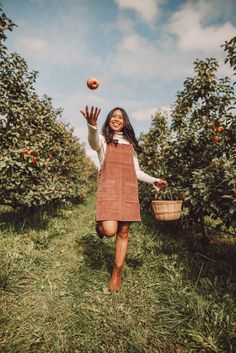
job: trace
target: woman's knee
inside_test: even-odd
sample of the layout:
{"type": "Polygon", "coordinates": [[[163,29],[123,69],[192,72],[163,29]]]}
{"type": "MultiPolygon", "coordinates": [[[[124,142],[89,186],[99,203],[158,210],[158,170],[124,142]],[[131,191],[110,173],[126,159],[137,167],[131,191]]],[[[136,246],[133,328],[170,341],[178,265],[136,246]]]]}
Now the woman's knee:
{"type": "Polygon", "coordinates": [[[117,232],[117,229],[118,225],[116,221],[103,221],[102,224],[103,231],[105,235],[105,236],[110,237],[114,236],[117,232]]]}
{"type": "Polygon", "coordinates": [[[129,230],[129,226],[121,226],[123,227],[119,227],[118,232],[118,236],[122,239],[127,239],[128,237],[129,230]]]}
{"type": "Polygon", "coordinates": [[[119,224],[118,229],[118,236],[123,239],[127,239],[128,237],[129,230],[131,223],[131,222],[126,223],[124,222],[123,224],[123,222],[119,224]]]}
{"type": "Polygon", "coordinates": [[[118,233],[118,237],[120,237],[122,239],[128,239],[128,231],[126,230],[120,230],[118,233]]]}

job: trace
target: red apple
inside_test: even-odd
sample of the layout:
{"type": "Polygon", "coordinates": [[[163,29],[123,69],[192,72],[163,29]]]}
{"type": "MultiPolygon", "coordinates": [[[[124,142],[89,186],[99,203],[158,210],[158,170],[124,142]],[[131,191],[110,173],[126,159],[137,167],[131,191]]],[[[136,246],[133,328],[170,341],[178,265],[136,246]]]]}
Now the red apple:
{"type": "Polygon", "coordinates": [[[25,158],[28,154],[28,152],[26,151],[22,151],[21,154],[21,156],[25,158]]]}
{"type": "Polygon", "coordinates": [[[25,150],[21,152],[21,156],[25,158],[25,157],[29,156],[29,155],[31,151],[29,150],[25,150]]]}
{"type": "Polygon", "coordinates": [[[89,89],[94,90],[98,88],[99,87],[99,83],[97,79],[95,78],[91,78],[87,80],[87,85],[89,89]]]}
{"type": "Polygon", "coordinates": [[[219,133],[221,133],[223,130],[224,129],[220,126],[216,128],[216,131],[219,133]]]}
{"type": "Polygon", "coordinates": [[[36,164],[37,163],[37,159],[34,155],[32,158],[32,164],[36,164]]]}
{"type": "Polygon", "coordinates": [[[219,141],[219,137],[217,136],[213,136],[212,138],[213,142],[218,143],[219,141]]]}

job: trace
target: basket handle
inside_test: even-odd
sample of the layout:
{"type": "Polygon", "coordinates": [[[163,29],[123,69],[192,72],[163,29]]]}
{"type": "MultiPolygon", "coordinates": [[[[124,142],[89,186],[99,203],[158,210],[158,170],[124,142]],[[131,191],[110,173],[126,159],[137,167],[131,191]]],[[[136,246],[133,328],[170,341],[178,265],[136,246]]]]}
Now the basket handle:
{"type": "MultiPolygon", "coordinates": [[[[162,189],[153,184],[153,186],[155,189],[158,194],[162,189]]],[[[170,194],[170,199],[173,200],[173,196],[172,195],[171,190],[172,189],[168,188],[169,196],[170,194]]]]}

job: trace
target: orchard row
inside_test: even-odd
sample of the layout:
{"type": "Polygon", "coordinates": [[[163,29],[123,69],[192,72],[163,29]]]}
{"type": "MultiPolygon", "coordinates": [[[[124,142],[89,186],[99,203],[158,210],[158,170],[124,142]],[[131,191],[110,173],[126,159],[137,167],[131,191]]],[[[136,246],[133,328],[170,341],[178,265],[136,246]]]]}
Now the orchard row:
{"type": "Polygon", "coordinates": [[[53,107],[51,99],[47,96],[39,97],[36,92],[34,86],[37,76],[36,72],[30,71],[24,59],[15,53],[9,53],[4,44],[6,39],[6,30],[11,30],[15,27],[12,21],[0,10],[1,27],[0,46],[0,128],[1,154],[0,159],[0,204],[5,204],[17,208],[29,208],[54,202],[64,202],[68,200],[82,200],[90,191],[95,181],[96,167],[86,155],[83,146],[73,134],[73,129],[61,122],[61,110],[53,107]]]}
{"type": "MultiPolygon", "coordinates": [[[[177,199],[184,199],[184,205],[188,211],[188,218],[195,222],[199,221],[204,222],[204,217],[209,216],[214,219],[218,219],[223,225],[236,227],[236,122],[235,111],[236,101],[234,87],[229,78],[219,78],[217,73],[218,63],[214,58],[203,60],[196,60],[194,64],[194,76],[186,79],[182,90],[177,93],[176,101],[173,105],[170,114],[158,113],[153,117],[150,131],[146,134],[142,134],[140,138],[143,147],[143,151],[140,157],[142,167],[145,171],[167,179],[170,185],[171,195],[177,199]]],[[[224,45],[228,54],[226,60],[236,73],[236,36],[224,45]]],[[[147,207],[154,196],[154,191],[140,186],[143,207],[147,207]]],[[[162,198],[171,197],[170,192],[167,190],[155,196],[162,198]]]]}

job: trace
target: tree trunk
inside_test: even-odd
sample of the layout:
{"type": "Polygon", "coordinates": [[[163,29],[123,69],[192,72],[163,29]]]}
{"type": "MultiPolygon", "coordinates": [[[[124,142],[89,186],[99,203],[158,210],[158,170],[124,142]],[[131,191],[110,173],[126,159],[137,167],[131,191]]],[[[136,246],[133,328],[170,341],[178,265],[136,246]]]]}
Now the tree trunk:
{"type": "Polygon", "coordinates": [[[201,231],[204,238],[208,239],[208,234],[207,229],[204,223],[204,216],[201,216],[200,219],[201,231]]]}

